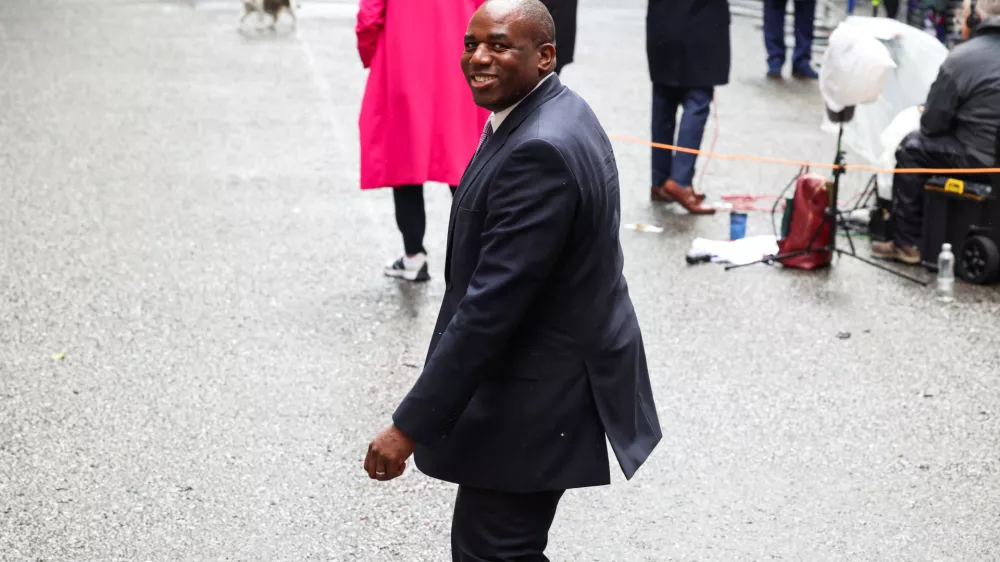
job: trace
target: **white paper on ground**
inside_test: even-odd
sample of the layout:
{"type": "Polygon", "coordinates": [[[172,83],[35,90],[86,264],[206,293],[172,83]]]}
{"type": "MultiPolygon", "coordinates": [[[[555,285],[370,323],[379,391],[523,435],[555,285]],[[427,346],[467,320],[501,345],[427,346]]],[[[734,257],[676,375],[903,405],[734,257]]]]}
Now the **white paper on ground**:
{"type": "Polygon", "coordinates": [[[712,262],[742,265],[757,261],[766,256],[778,254],[778,248],[776,237],[772,235],[764,235],[760,236],[753,236],[733,241],[722,241],[700,238],[696,238],[692,243],[691,250],[696,253],[712,255],[712,262]]]}
{"type": "Polygon", "coordinates": [[[624,228],[640,232],[661,233],[663,232],[663,228],[655,225],[651,225],[643,223],[629,223],[631,224],[626,224],[624,228]]]}

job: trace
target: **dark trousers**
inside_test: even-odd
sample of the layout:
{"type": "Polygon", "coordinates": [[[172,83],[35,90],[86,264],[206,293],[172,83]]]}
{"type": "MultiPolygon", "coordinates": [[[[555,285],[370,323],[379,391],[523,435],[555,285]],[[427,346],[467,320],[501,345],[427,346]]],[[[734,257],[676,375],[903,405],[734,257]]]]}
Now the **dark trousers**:
{"type": "MultiPolygon", "coordinates": [[[[768,59],[769,69],[780,69],[786,60],[786,50],[784,29],[787,0],[764,0],[763,22],[764,38],[768,59]]],[[[816,7],[816,0],[793,0],[794,6],[794,29],[795,43],[792,60],[792,70],[804,69],[810,66],[816,7]]]]}
{"type": "Polygon", "coordinates": [[[457,493],[452,530],[452,562],[549,562],[544,552],[548,542],[548,534],[563,492],[557,491],[520,494],[492,491],[460,486],[457,493]]]}
{"type": "MultiPolygon", "coordinates": [[[[420,253],[426,253],[423,243],[426,227],[426,219],[423,190],[423,185],[414,184],[399,186],[392,189],[393,195],[396,222],[403,238],[405,252],[409,257],[420,253]]],[[[452,196],[454,195],[456,187],[451,185],[452,196]]]]}
{"type": "Polygon", "coordinates": [[[899,4],[899,0],[882,0],[888,17],[892,19],[896,18],[898,14],[899,4]]]}
{"type": "MultiPolygon", "coordinates": [[[[713,88],[686,88],[666,86],[653,83],[652,129],[652,138],[655,143],[668,144],[693,149],[700,149],[714,93],[713,88]],[[677,112],[679,107],[684,108],[679,128],[677,128],[677,112]]],[[[652,148],[652,185],[660,186],[668,179],[674,179],[681,187],[691,187],[694,178],[697,155],[658,148],[652,148]]]]}
{"type": "MultiPolygon", "coordinates": [[[[906,136],[896,151],[896,168],[964,168],[983,167],[980,163],[968,157],[962,144],[953,136],[928,137],[916,130],[906,136]]],[[[924,201],[924,186],[928,177],[926,174],[896,174],[893,181],[892,215],[895,243],[903,247],[919,247],[921,238],[924,201]]]]}

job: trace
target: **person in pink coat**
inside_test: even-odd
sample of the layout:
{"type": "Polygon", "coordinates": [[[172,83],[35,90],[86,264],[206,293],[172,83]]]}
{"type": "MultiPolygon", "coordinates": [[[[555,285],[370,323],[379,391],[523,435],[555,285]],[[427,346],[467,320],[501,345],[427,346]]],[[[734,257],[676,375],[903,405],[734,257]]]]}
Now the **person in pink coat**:
{"type": "Polygon", "coordinates": [[[360,112],[361,188],[365,190],[386,187],[392,188],[397,223],[404,241],[404,255],[386,265],[385,275],[413,281],[429,280],[426,253],[423,242],[426,224],[423,190],[424,182],[441,182],[455,189],[476,149],[490,112],[475,105],[459,63],[464,48],[463,39],[470,17],[484,0],[360,0],[356,29],[359,53],[363,66],[370,69],[360,112]]]}

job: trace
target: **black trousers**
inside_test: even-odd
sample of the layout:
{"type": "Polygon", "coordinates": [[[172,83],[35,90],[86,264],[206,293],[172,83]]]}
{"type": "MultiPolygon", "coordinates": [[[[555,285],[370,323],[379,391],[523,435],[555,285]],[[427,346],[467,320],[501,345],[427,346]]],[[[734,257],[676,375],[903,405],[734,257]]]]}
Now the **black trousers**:
{"type": "MultiPolygon", "coordinates": [[[[896,151],[897,168],[966,168],[983,167],[979,163],[967,156],[966,151],[962,144],[953,136],[928,137],[916,130],[906,136],[896,151]]],[[[893,180],[892,217],[896,244],[903,247],[914,247],[920,245],[924,200],[924,186],[928,176],[924,174],[897,174],[893,180]]]]}
{"type": "Polygon", "coordinates": [[[883,4],[886,10],[887,16],[892,19],[896,19],[898,14],[899,6],[899,0],[884,0],[883,4]]]}
{"type": "Polygon", "coordinates": [[[544,553],[548,540],[548,534],[559,502],[564,492],[556,491],[521,494],[491,491],[460,486],[457,495],[452,530],[452,562],[549,562],[544,553]]]}
{"type": "MultiPolygon", "coordinates": [[[[405,252],[409,257],[420,253],[426,253],[423,243],[426,227],[426,218],[423,189],[423,185],[416,184],[399,186],[392,189],[395,211],[396,222],[403,238],[405,252]]],[[[457,186],[450,186],[453,197],[457,186]]]]}

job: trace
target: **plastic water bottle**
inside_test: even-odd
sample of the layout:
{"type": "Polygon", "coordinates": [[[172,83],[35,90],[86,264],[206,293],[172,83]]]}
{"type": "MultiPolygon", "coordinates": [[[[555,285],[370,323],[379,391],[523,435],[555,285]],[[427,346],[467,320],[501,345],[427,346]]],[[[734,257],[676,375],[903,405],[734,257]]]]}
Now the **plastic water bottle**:
{"type": "Polygon", "coordinates": [[[734,211],[730,213],[730,240],[738,240],[745,237],[746,233],[747,214],[740,212],[734,211]]]}
{"type": "Polygon", "coordinates": [[[938,300],[942,302],[949,302],[953,301],[954,279],[954,271],[955,257],[952,251],[951,244],[944,243],[938,258],[937,289],[938,300]]]}

